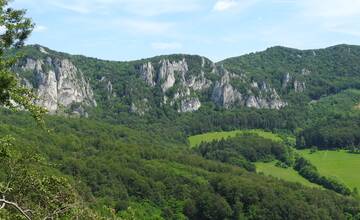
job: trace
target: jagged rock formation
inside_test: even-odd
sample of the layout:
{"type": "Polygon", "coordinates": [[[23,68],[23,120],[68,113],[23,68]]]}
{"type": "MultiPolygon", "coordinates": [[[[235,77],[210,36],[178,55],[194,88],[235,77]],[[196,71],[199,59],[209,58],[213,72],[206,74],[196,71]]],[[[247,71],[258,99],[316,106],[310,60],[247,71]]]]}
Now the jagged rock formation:
{"type": "Polygon", "coordinates": [[[230,74],[227,70],[223,70],[223,75],[220,81],[216,83],[212,95],[212,100],[219,105],[224,107],[229,108],[233,106],[244,106],[254,108],[260,108],[279,109],[287,105],[287,103],[281,99],[276,90],[276,89],[270,87],[266,82],[262,82],[259,87],[259,83],[254,81],[250,83],[246,83],[250,85],[246,93],[242,93],[234,88],[231,84],[232,79],[236,78],[238,79],[240,78],[245,84],[247,81],[246,76],[241,76],[230,74]]]}
{"type": "Polygon", "coordinates": [[[226,108],[227,108],[231,107],[235,102],[239,103],[243,102],[243,98],[241,94],[236,90],[233,87],[230,83],[230,75],[228,71],[224,70],[223,76],[222,76],[220,81],[216,82],[212,94],[212,100],[217,104],[226,108]]]}
{"type": "MultiPolygon", "coordinates": [[[[16,70],[19,74],[25,86],[34,89],[38,98],[36,101],[37,104],[47,109],[52,115],[63,108],[68,108],[73,104],[80,104],[86,106],[97,106],[94,96],[93,91],[88,81],[86,81],[82,72],[78,70],[76,66],[71,61],[67,59],[52,58],[51,56],[47,56],[45,59],[39,59],[27,58],[17,65],[16,70]],[[24,77],[25,74],[28,78],[24,77]]],[[[75,107],[73,110],[75,114],[85,115],[84,106],[80,107],[75,107]]],[[[48,54],[42,47],[41,52],[48,54]]]]}
{"type": "Polygon", "coordinates": [[[188,112],[192,112],[197,110],[201,107],[201,103],[198,98],[187,98],[181,101],[181,103],[180,109],[177,111],[181,113],[188,112]]]}
{"type": "Polygon", "coordinates": [[[282,88],[285,89],[288,85],[291,79],[290,74],[291,73],[286,73],[284,77],[283,76],[282,84],[282,88]]]}
{"type": "MultiPolygon", "coordinates": [[[[131,112],[141,115],[161,109],[171,109],[180,113],[197,111],[202,106],[209,106],[213,103],[220,107],[228,109],[246,107],[255,108],[280,109],[291,104],[292,100],[291,96],[297,93],[302,93],[312,99],[317,99],[325,94],[314,94],[312,89],[332,84],[331,82],[339,77],[351,77],[357,80],[357,75],[353,72],[354,68],[347,63],[347,55],[354,61],[360,48],[349,51],[347,45],[321,50],[302,51],[281,47],[275,47],[262,52],[231,58],[218,63],[214,63],[205,57],[179,54],[164,56],[129,62],[114,62],[60,53],[41,46],[30,46],[26,48],[26,56],[14,68],[20,79],[22,84],[33,89],[39,97],[36,103],[48,109],[50,113],[64,112],[85,115],[89,107],[100,106],[105,112],[111,109],[114,113],[125,112],[131,112]],[[336,60],[329,60],[329,54],[338,55],[336,60]],[[319,85],[324,79],[328,82],[323,85],[319,85]]],[[[330,87],[315,91],[332,91],[330,87]]],[[[345,88],[349,84],[345,84],[340,88],[345,88]]]]}
{"type": "MultiPolygon", "coordinates": [[[[283,78],[282,83],[282,88],[285,89],[292,85],[290,85],[291,80],[293,83],[293,88],[296,93],[301,93],[305,91],[306,89],[306,83],[297,79],[292,79],[292,78],[288,72],[283,78]]],[[[309,76],[311,73],[312,72],[306,69],[302,69],[301,74],[303,76],[309,76]]]]}
{"type": "Polygon", "coordinates": [[[212,94],[210,100],[225,108],[229,108],[239,106],[258,108],[263,108],[280,109],[288,104],[281,99],[276,90],[272,88],[263,81],[260,88],[257,82],[248,83],[250,84],[248,92],[242,93],[232,85],[232,80],[241,80],[246,84],[248,80],[245,74],[238,75],[231,73],[223,67],[216,67],[216,65],[202,57],[198,62],[200,67],[199,72],[191,75],[189,73],[190,68],[187,59],[183,58],[176,61],[170,61],[167,59],[162,59],[157,63],[145,62],[139,68],[141,80],[142,78],[148,86],[154,87],[159,86],[165,94],[163,98],[163,104],[169,104],[172,106],[178,103],[178,112],[190,112],[198,110],[201,106],[199,94],[210,89],[212,94]],[[206,77],[207,73],[217,76],[220,80],[212,81],[206,77]],[[175,90],[171,96],[166,93],[172,89],[175,90]],[[261,95],[257,96],[252,90],[256,90],[261,95]],[[158,65],[158,70],[153,66],[158,65]],[[205,68],[207,65],[209,68],[205,68]]]}
{"type": "Polygon", "coordinates": [[[131,109],[130,109],[132,113],[135,113],[141,116],[145,115],[149,110],[148,101],[146,98],[142,100],[135,103],[132,103],[131,105],[131,109]]]}
{"type": "Polygon", "coordinates": [[[155,72],[154,67],[153,67],[151,62],[146,62],[148,63],[143,64],[140,69],[141,76],[143,79],[149,86],[154,87],[155,85],[154,76],[155,72]]]}
{"type": "Polygon", "coordinates": [[[294,83],[294,88],[295,92],[296,92],[300,93],[305,91],[306,87],[306,83],[305,82],[301,82],[297,80],[295,80],[294,83]]]}
{"type": "MultiPolygon", "coordinates": [[[[192,96],[198,91],[202,91],[209,88],[213,82],[205,78],[205,73],[201,69],[199,76],[189,75],[189,67],[187,62],[185,58],[177,61],[171,61],[165,58],[154,64],[159,66],[157,70],[151,62],[147,62],[141,65],[140,70],[140,76],[148,85],[152,87],[159,86],[164,94],[163,100],[163,104],[169,104],[173,107],[176,103],[180,103],[177,110],[179,112],[190,112],[198,110],[201,106],[199,98],[192,96]],[[168,94],[172,88],[172,94],[168,94]]],[[[204,57],[202,58],[202,69],[205,65],[204,57]]]]}

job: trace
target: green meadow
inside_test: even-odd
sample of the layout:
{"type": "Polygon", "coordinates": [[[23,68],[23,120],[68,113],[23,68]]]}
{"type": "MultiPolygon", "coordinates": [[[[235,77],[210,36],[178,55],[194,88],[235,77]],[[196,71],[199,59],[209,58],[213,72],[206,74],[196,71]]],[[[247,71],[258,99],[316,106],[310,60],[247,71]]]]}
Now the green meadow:
{"type": "MultiPolygon", "coordinates": [[[[256,129],[254,130],[238,130],[223,132],[212,132],[194,136],[189,137],[190,146],[195,147],[202,142],[210,142],[214,140],[219,140],[237,136],[246,132],[253,133],[265,138],[275,141],[279,142],[283,141],[280,136],[271,132],[264,131],[262,130],[256,129]]],[[[300,183],[307,186],[314,187],[319,187],[319,186],[310,182],[301,176],[292,168],[282,168],[275,166],[276,161],[267,163],[259,162],[255,163],[258,174],[260,172],[266,175],[285,180],[291,182],[295,182],[300,183]]]]}
{"type": "Polygon", "coordinates": [[[312,162],[316,166],[318,170],[322,175],[335,178],[342,182],[352,189],[356,187],[360,190],[360,172],[359,174],[360,166],[360,154],[352,154],[345,151],[319,151],[312,153],[308,150],[303,150],[298,152],[304,157],[312,162]]]}
{"type": "MultiPolygon", "coordinates": [[[[298,151],[302,156],[311,161],[317,168],[321,175],[335,178],[346,185],[351,189],[356,188],[360,189],[360,174],[357,173],[360,169],[360,154],[351,154],[345,151],[318,151],[314,153],[310,153],[310,150],[302,150],[298,151]]],[[[195,147],[202,142],[210,142],[214,140],[221,140],[248,132],[257,134],[262,137],[276,141],[282,141],[282,139],[279,135],[261,130],[233,130],[235,131],[221,132],[212,132],[189,137],[190,146],[195,147]]],[[[264,174],[292,182],[297,182],[307,186],[318,187],[318,185],[311,183],[307,180],[299,175],[296,171],[291,168],[286,169],[275,166],[276,161],[268,163],[259,162],[255,163],[258,172],[262,172],[264,174]]]]}
{"type": "Polygon", "coordinates": [[[198,145],[202,142],[212,142],[210,141],[225,139],[231,137],[235,137],[236,135],[240,135],[246,132],[253,133],[265,138],[280,142],[282,141],[281,137],[274,133],[256,129],[253,130],[236,130],[232,131],[214,132],[207,133],[198,135],[192,136],[189,137],[190,146],[192,147],[196,147],[198,145]]]}
{"type": "Polygon", "coordinates": [[[313,187],[321,187],[317,185],[310,182],[301,176],[292,168],[283,168],[275,166],[276,162],[277,161],[274,161],[269,163],[259,162],[255,163],[256,167],[258,173],[263,173],[266,175],[285,180],[291,182],[295,182],[300,183],[306,186],[313,187]]]}

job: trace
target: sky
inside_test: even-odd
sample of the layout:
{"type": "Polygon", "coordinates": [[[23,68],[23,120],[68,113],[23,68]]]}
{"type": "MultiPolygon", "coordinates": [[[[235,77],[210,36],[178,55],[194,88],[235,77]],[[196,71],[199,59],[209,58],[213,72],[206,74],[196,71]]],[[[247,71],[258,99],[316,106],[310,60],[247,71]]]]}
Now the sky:
{"type": "Polygon", "coordinates": [[[205,56],[215,61],[252,52],[260,51],[272,46],[278,45],[301,49],[308,49],[321,48],[343,43],[360,45],[360,0],[14,0],[10,6],[20,9],[27,9],[28,16],[32,18],[36,26],[27,44],[40,44],[54,50],[104,59],[122,61],[146,58],[158,55],[178,53],[195,54],[205,56]]]}

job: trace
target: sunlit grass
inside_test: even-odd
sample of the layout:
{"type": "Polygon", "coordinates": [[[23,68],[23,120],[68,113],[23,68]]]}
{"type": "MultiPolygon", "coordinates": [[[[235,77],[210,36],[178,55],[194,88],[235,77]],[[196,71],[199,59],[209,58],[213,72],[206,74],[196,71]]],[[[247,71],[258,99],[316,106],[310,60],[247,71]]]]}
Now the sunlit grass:
{"type": "Polygon", "coordinates": [[[278,135],[271,132],[269,132],[261,130],[255,129],[257,130],[236,130],[232,131],[216,132],[212,132],[199,135],[197,135],[189,137],[190,147],[194,147],[198,145],[202,142],[212,142],[210,141],[225,139],[230,137],[234,137],[237,135],[243,134],[243,133],[247,132],[256,134],[267,139],[270,139],[274,141],[280,142],[283,140],[278,135]]]}
{"type": "Polygon", "coordinates": [[[321,175],[329,177],[334,177],[345,184],[352,189],[356,187],[360,190],[360,154],[352,154],[345,151],[319,151],[312,153],[308,150],[303,150],[298,152],[304,157],[312,162],[317,168],[321,175]]]}

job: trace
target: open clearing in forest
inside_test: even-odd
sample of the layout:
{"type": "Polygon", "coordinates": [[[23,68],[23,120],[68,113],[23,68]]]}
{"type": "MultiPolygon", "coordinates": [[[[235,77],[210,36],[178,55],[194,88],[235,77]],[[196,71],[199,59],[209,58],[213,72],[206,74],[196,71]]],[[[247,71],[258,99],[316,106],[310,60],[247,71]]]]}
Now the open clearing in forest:
{"type": "Polygon", "coordinates": [[[276,162],[277,161],[274,161],[269,163],[259,162],[255,163],[256,167],[258,173],[262,172],[266,175],[275,177],[281,179],[291,182],[295,182],[300,183],[307,186],[314,187],[319,187],[321,186],[312,183],[307,180],[300,175],[292,168],[282,168],[275,166],[276,162]]]}
{"type": "MultiPolygon", "coordinates": [[[[310,150],[300,150],[298,152],[316,166],[320,174],[327,177],[331,177],[335,178],[352,189],[356,187],[360,190],[360,154],[352,154],[345,151],[318,151],[314,153],[310,153],[310,150]]],[[[190,146],[195,147],[202,142],[210,142],[214,140],[219,140],[229,138],[245,132],[255,133],[262,137],[277,141],[282,141],[279,135],[261,130],[234,130],[236,131],[220,132],[212,132],[189,137],[190,146]]],[[[255,163],[258,172],[262,172],[266,175],[270,175],[279,178],[292,182],[298,182],[308,186],[318,186],[311,183],[301,176],[294,170],[290,168],[289,169],[285,169],[275,166],[275,161],[270,163],[255,163]]]]}
{"type": "MultiPolygon", "coordinates": [[[[270,139],[274,141],[281,142],[282,138],[278,135],[271,132],[267,132],[262,130],[255,129],[257,130],[238,130],[223,132],[212,132],[193,136],[189,137],[190,147],[194,147],[198,146],[201,142],[211,142],[211,141],[224,139],[248,132],[253,133],[265,138],[270,139]]],[[[310,182],[298,174],[294,169],[290,168],[285,169],[275,166],[276,160],[272,162],[268,163],[259,162],[255,163],[257,172],[261,172],[265,175],[271,176],[291,182],[297,182],[307,186],[314,187],[319,187],[319,186],[310,182]]]]}
{"type": "Polygon", "coordinates": [[[321,175],[329,177],[334,177],[345,184],[352,189],[356,187],[360,190],[360,154],[352,154],[345,151],[319,151],[312,153],[308,150],[302,150],[298,152],[302,155],[302,156],[311,161],[317,168],[321,175]]]}
{"type": "Polygon", "coordinates": [[[237,135],[239,135],[247,132],[256,134],[262,137],[276,141],[281,142],[282,140],[279,135],[275,134],[274,133],[256,129],[254,130],[236,130],[232,131],[214,132],[207,133],[198,135],[192,136],[189,137],[190,146],[192,147],[196,147],[198,145],[202,142],[212,142],[210,141],[225,139],[230,137],[234,137],[237,135]]]}

